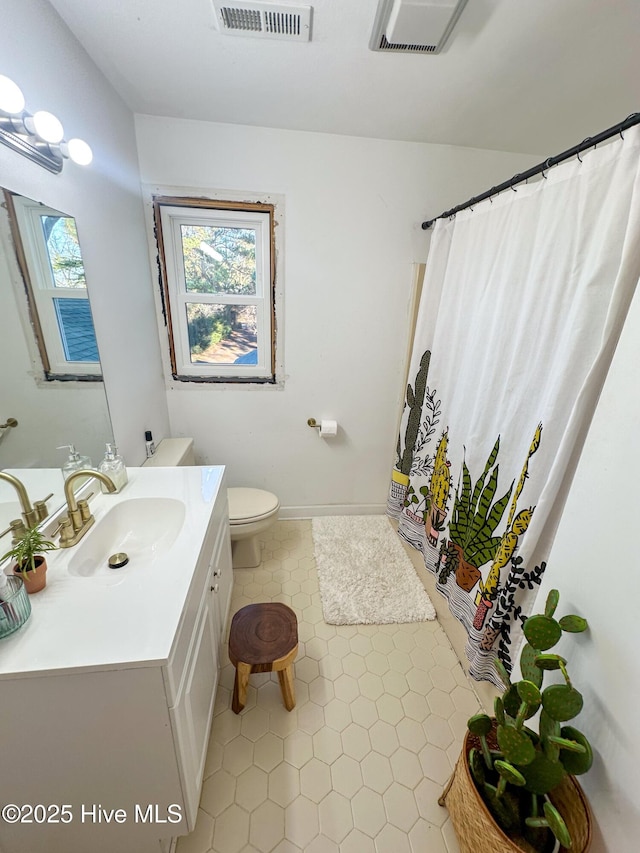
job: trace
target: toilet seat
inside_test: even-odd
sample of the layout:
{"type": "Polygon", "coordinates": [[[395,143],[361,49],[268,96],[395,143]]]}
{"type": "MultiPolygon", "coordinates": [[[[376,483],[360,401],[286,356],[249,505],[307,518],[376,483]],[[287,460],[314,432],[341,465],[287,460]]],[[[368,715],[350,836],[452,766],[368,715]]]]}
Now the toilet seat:
{"type": "Polygon", "coordinates": [[[279,508],[278,498],[273,494],[264,490],[252,488],[240,488],[236,487],[227,489],[229,508],[229,518],[231,526],[254,523],[273,515],[279,508]]]}

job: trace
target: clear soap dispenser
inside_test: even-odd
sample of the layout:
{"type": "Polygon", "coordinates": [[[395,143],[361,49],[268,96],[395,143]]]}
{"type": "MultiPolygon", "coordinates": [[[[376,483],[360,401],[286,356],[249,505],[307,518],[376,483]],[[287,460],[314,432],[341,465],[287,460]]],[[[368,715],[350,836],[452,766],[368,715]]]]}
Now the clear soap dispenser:
{"type": "MultiPolygon", "coordinates": [[[[122,456],[118,455],[117,448],[114,444],[107,443],[105,456],[99,466],[98,470],[102,473],[110,477],[116,488],[116,492],[120,492],[128,481],[128,476],[124,460],[122,456]]],[[[103,493],[108,493],[106,486],[101,483],[101,489],[103,493]]]]}
{"type": "Polygon", "coordinates": [[[76,450],[74,444],[59,446],[57,449],[69,449],[69,457],[62,467],[63,476],[65,480],[75,471],[94,468],[91,458],[87,456],[81,456],[76,450]]]}

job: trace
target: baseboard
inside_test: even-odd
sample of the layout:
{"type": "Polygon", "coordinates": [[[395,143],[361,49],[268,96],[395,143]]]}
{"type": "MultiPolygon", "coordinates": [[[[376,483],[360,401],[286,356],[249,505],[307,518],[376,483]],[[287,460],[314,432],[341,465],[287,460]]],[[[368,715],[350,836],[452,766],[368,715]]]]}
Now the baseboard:
{"type": "Polygon", "coordinates": [[[380,515],[386,513],[386,503],[384,504],[346,505],[329,505],[295,506],[281,507],[279,513],[279,519],[305,519],[323,516],[373,515],[380,515]]]}

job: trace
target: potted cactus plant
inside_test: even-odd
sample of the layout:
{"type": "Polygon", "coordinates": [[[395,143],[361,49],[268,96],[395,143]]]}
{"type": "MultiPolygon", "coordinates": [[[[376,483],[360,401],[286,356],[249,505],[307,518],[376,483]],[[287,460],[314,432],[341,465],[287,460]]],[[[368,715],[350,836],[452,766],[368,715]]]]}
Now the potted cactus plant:
{"type": "Polygon", "coordinates": [[[509,853],[523,850],[529,853],[549,853],[560,844],[560,850],[584,853],[589,849],[591,836],[589,807],[575,776],[588,772],[593,760],[592,748],[583,733],[567,723],[582,710],[583,697],[570,680],[565,657],[548,652],[559,640],[563,632],[582,632],[588,627],[583,617],[567,615],[558,620],[553,617],[560,597],[556,589],[548,595],[544,614],[531,615],[524,623],[525,644],[519,660],[523,679],[513,684],[501,662],[497,659],[496,668],[506,688],[504,695],[495,699],[495,719],[481,713],[470,718],[464,748],[453,775],[439,802],[448,807],[463,853],[509,853]],[[543,688],[544,673],[556,670],[562,675],[562,681],[543,688]],[[539,711],[538,732],[524,724],[539,711]],[[473,839],[468,839],[469,828],[476,818],[473,839]],[[473,801],[476,815],[470,816],[469,805],[473,801]]]}
{"type": "Polygon", "coordinates": [[[401,436],[398,437],[397,458],[392,474],[392,484],[391,493],[393,506],[399,511],[405,503],[410,481],[409,477],[422,417],[422,409],[427,388],[427,382],[431,353],[427,350],[423,355],[415,378],[414,387],[407,385],[405,407],[409,409],[406,426],[404,450],[401,445],[401,436]]]}
{"type": "Polygon", "coordinates": [[[513,487],[513,483],[501,498],[494,500],[498,479],[499,467],[497,460],[500,444],[499,436],[485,464],[484,470],[472,488],[471,476],[465,460],[463,464],[462,481],[455,493],[452,516],[449,525],[449,544],[440,552],[447,560],[448,566],[443,574],[444,582],[453,569],[455,572],[456,584],[469,593],[481,578],[480,568],[494,559],[502,538],[494,534],[506,509],[513,487]]]}
{"type": "Polygon", "coordinates": [[[429,508],[427,526],[427,538],[430,545],[436,546],[439,534],[444,528],[444,522],[446,515],[451,483],[450,464],[446,457],[448,445],[448,428],[442,435],[435,455],[433,469],[428,491],[429,499],[429,508]]]}
{"type": "Polygon", "coordinates": [[[9,557],[14,559],[13,573],[20,576],[24,582],[26,590],[30,594],[38,592],[46,586],[46,574],[47,566],[44,552],[58,548],[55,544],[47,539],[39,528],[35,526],[27,530],[23,537],[8,551],[0,559],[0,563],[9,557]]]}

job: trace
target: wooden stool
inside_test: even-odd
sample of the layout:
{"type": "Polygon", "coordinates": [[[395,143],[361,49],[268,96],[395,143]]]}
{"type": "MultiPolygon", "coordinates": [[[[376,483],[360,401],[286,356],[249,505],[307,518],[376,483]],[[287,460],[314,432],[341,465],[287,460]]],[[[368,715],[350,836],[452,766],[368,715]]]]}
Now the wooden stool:
{"type": "Polygon", "coordinates": [[[277,672],[284,704],[288,712],[294,708],[295,702],[292,665],[298,650],[297,618],[293,610],[283,603],[271,602],[247,605],[239,610],[232,619],[229,642],[229,659],[236,669],[232,707],[236,715],[244,708],[249,677],[250,673],[277,672]]]}

